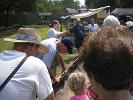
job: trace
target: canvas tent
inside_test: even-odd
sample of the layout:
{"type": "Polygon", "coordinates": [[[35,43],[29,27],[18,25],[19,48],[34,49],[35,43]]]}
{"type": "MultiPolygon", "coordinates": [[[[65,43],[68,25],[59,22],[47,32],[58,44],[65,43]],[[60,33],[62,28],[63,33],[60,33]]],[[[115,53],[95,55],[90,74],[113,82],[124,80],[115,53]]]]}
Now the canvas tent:
{"type": "Polygon", "coordinates": [[[73,19],[78,18],[83,18],[91,16],[98,13],[99,12],[105,9],[111,7],[109,6],[104,6],[106,7],[102,7],[95,9],[88,9],[90,10],[84,13],[73,15],[69,16],[73,19]]]}

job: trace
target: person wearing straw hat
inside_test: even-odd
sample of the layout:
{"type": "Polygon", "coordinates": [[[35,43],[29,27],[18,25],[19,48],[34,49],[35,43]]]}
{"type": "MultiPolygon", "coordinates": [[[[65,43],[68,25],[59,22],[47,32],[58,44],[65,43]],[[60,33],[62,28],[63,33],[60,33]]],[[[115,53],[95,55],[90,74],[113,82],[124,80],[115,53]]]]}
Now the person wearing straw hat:
{"type": "Polygon", "coordinates": [[[40,37],[39,32],[37,29],[31,28],[19,28],[16,37],[16,39],[6,38],[3,40],[7,41],[12,42],[14,43],[13,48],[12,50],[6,50],[1,53],[0,54],[0,64],[1,68],[0,75],[0,85],[3,84],[3,83],[7,78],[20,64],[26,56],[27,55],[28,55],[27,59],[25,61],[17,71],[7,83],[4,88],[0,91],[0,100],[35,100],[37,96],[38,100],[55,100],[55,97],[53,91],[52,84],[46,65],[39,59],[35,57],[33,56],[35,56],[37,52],[48,52],[48,48],[40,43],[41,41],[40,37]]]}

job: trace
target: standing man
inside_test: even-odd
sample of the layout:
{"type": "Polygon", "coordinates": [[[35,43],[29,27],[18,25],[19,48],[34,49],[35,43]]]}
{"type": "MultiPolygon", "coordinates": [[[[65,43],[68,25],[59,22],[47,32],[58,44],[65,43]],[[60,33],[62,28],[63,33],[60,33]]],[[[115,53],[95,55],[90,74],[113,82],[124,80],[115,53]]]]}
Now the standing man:
{"type": "Polygon", "coordinates": [[[94,19],[92,19],[91,18],[90,23],[87,27],[89,32],[93,32],[99,28],[98,24],[96,24],[94,19]]]}
{"type": "Polygon", "coordinates": [[[73,34],[74,32],[75,42],[75,47],[77,48],[78,52],[79,55],[79,50],[82,45],[82,43],[84,39],[84,29],[82,24],[80,23],[81,21],[78,17],[75,22],[75,24],[73,28],[72,29],[73,34]]]}
{"type": "Polygon", "coordinates": [[[41,41],[39,33],[37,29],[31,28],[19,28],[18,31],[16,38],[17,39],[12,39],[8,38],[4,39],[7,41],[14,42],[14,45],[12,50],[5,50],[4,52],[0,53],[0,64],[1,68],[0,75],[0,86],[14,70],[26,55],[28,55],[29,56],[19,69],[14,75],[0,92],[0,100],[35,100],[37,95],[38,99],[39,100],[55,100],[54,94],[53,92],[52,83],[47,69],[45,64],[39,59],[35,57],[34,57],[38,51],[39,49],[40,53],[42,51],[47,52],[48,50],[48,49],[45,45],[41,45],[40,41],[41,41]]]}

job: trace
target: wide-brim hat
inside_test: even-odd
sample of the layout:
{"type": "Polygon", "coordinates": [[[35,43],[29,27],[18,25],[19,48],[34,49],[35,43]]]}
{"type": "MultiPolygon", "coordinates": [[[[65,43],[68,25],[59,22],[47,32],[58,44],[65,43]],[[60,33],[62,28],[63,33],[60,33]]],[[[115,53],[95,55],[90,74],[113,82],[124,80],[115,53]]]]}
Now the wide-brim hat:
{"type": "Polygon", "coordinates": [[[10,38],[4,38],[4,41],[7,41],[17,43],[32,43],[36,44],[40,46],[39,48],[39,52],[43,52],[44,53],[48,52],[48,47],[46,45],[42,44],[41,43],[41,38],[38,30],[34,28],[19,28],[16,36],[16,39],[10,38]]]}

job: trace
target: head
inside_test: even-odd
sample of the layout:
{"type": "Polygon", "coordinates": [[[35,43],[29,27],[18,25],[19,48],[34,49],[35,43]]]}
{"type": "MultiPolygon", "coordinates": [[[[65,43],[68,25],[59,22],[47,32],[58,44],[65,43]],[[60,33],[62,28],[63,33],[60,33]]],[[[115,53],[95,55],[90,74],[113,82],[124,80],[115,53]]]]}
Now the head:
{"type": "Polygon", "coordinates": [[[75,22],[77,23],[75,24],[79,24],[81,22],[80,18],[77,18],[75,22]]]}
{"type": "Polygon", "coordinates": [[[120,22],[119,21],[115,16],[111,15],[108,16],[104,19],[103,26],[108,26],[113,27],[120,26],[120,22]]]}
{"type": "Polygon", "coordinates": [[[41,42],[40,34],[39,36],[39,31],[37,29],[31,28],[19,28],[16,36],[16,39],[6,38],[3,40],[7,41],[14,42],[14,46],[13,49],[27,53],[29,55],[34,55],[38,52],[42,52],[44,53],[48,51],[48,48],[44,45],[43,45],[39,42],[41,42]]]}
{"type": "Polygon", "coordinates": [[[58,43],[57,44],[57,48],[60,53],[67,53],[67,51],[68,53],[67,48],[64,44],[65,43],[60,42],[58,43]]]}
{"type": "Polygon", "coordinates": [[[128,90],[131,84],[132,82],[133,84],[133,39],[133,34],[129,34],[127,29],[126,29],[123,27],[117,27],[113,28],[109,27],[103,27],[97,31],[97,34],[95,34],[87,38],[83,44],[81,58],[82,58],[83,66],[89,77],[92,85],[99,88],[95,89],[98,91],[101,86],[104,90],[109,91],[115,91],[128,90]]]}
{"type": "Polygon", "coordinates": [[[71,40],[67,39],[63,39],[59,42],[57,42],[57,47],[59,52],[62,53],[70,53],[68,54],[72,53],[72,48],[71,47],[72,43],[71,40]]]}
{"type": "Polygon", "coordinates": [[[48,26],[55,29],[58,29],[60,26],[59,21],[56,20],[52,21],[52,23],[48,26]]]}
{"type": "Polygon", "coordinates": [[[127,16],[127,21],[133,21],[133,18],[131,16],[127,16]]]}
{"type": "Polygon", "coordinates": [[[79,92],[79,93],[86,88],[86,79],[84,74],[80,72],[75,72],[71,74],[68,79],[68,84],[70,88],[74,93],[79,92]]]}
{"type": "Polygon", "coordinates": [[[23,43],[15,42],[13,48],[15,50],[19,51],[24,52],[28,55],[32,56],[36,56],[37,52],[38,54],[39,48],[40,46],[36,44],[32,43],[23,43]]]}
{"type": "Polygon", "coordinates": [[[93,24],[95,24],[95,20],[94,19],[90,19],[90,23],[93,24]]]}
{"type": "Polygon", "coordinates": [[[118,16],[118,20],[119,20],[121,25],[125,25],[125,24],[127,21],[127,16],[123,14],[119,14],[118,16]]]}

